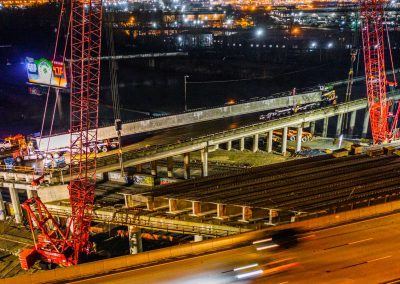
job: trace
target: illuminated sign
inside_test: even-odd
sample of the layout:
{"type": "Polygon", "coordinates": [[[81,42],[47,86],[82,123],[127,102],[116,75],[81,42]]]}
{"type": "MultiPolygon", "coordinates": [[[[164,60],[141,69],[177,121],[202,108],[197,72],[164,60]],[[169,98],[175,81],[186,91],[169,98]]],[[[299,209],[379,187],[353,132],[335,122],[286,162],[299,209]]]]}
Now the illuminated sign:
{"type": "Polygon", "coordinates": [[[62,62],[53,61],[53,62],[44,58],[38,59],[36,60],[27,56],[26,61],[27,71],[29,83],[37,84],[42,85],[48,85],[56,87],[65,88],[67,87],[67,80],[65,66],[62,62]]]}

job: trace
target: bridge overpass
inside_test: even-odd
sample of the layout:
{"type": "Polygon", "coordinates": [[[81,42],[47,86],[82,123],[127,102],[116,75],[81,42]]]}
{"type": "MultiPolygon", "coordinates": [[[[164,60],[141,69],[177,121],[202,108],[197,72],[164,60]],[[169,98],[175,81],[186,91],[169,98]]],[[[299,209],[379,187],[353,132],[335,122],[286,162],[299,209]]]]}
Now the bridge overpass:
{"type": "MultiPolygon", "coordinates": [[[[230,105],[207,109],[192,110],[181,114],[169,115],[161,117],[124,123],[122,126],[121,136],[125,136],[164,129],[213,120],[230,117],[282,108],[290,106],[316,102],[321,102],[322,91],[312,91],[292,96],[287,92],[279,94],[275,94],[273,98],[255,100],[249,102],[230,105]]],[[[69,146],[70,133],[66,133],[42,138],[39,142],[40,150],[64,148],[69,146]]],[[[98,128],[98,139],[101,140],[113,138],[117,136],[114,124],[112,125],[98,128]]]]}
{"type": "MultiPolygon", "coordinates": [[[[201,152],[202,176],[208,176],[208,153],[217,149],[222,144],[226,144],[226,150],[232,150],[232,141],[239,140],[239,150],[243,151],[245,147],[245,137],[253,140],[251,151],[255,152],[259,150],[259,139],[265,139],[265,152],[272,152],[272,138],[274,130],[282,130],[283,134],[280,151],[284,156],[287,151],[287,134],[289,127],[295,127],[300,138],[304,127],[309,127],[312,133],[315,129],[315,123],[318,119],[324,121],[322,134],[326,137],[329,119],[337,115],[338,126],[345,113],[351,113],[350,128],[354,127],[358,110],[366,110],[367,104],[367,99],[362,99],[340,104],[297,114],[292,116],[254,124],[192,139],[178,143],[159,145],[137,149],[123,148],[124,167],[135,167],[138,173],[143,165],[149,163],[151,168],[151,174],[157,177],[157,161],[166,160],[168,177],[173,177],[174,162],[173,156],[183,156],[184,179],[188,179],[191,177],[190,154],[194,152],[201,152]]],[[[18,190],[26,190],[29,197],[33,188],[30,184],[31,180],[40,176],[32,171],[28,173],[15,173],[3,170],[0,175],[4,187],[10,190],[14,212],[21,212],[18,197],[18,190]]],[[[63,198],[68,197],[68,192],[65,185],[69,180],[68,171],[51,171],[46,177],[46,183],[50,185],[60,185],[57,191],[48,190],[46,195],[49,201],[63,198]]],[[[97,170],[99,174],[120,170],[117,153],[113,151],[99,157],[97,170]]],[[[296,152],[301,149],[302,139],[296,139],[296,152]]],[[[364,118],[364,133],[368,126],[368,111],[364,118]]],[[[336,136],[340,135],[340,127],[337,127],[336,136]]],[[[20,217],[16,217],[17,221],[21,220],[22,212],[20,217]]],[[[393,98],[400,97],[396,94],[393,98]]]]}
{"type": "MultiPolygon", "coordinates": [[[[168,176],[173,178],[173,157],[183,155],[184,178],[189,179],[191,174],[190,159],[190,153],[201,152],[202,176],[208,176],[208,153],[216,149],[225,142],[227,151],[232,149],[232,141],[239,140],[239,150],[243,151],[245,147],[245,138],[250,137],[253,141],[251,150],[255,152],[259,150],[259,139],[265,139],[266,143],[265,152],[272,152],[272,141],[273,131],[283,129],[283,135],[281,143],[281,152],[284,156],[287,151],[287,134],[289,127],[296,127],[300,138],[304,127],[310,127],[311,133],[315,127],[315,121],[324,120],[323,135],[327,135],[327,129],[330,117],[337,116],[339,123],[345,113],[351,113],[350,124],[354,124],[357,110],[366,109],[367,103],[366,99],[331,106],[270,121],[262,122],[201,137],[178,143],[154,146],[132,150],[128,147],[123,149],[124,167],[135,167],[139,172],[143,164],[150,163],[152,175],[157,176],[157,161],[166,159],[168,176]]],[[[18,197],[18,190],[26,190],[29,198],[35,189],[30,184],[33,179],[41,175],[31,169],[27,172],[11,172],[6,170],[0,171],[0,177],[3,187],[9,188],[17,223],[21,221],[22,214],[18,197]]],[[[68,192],[65,185],[69,180],[68,171],[51,171],[45,176],[46,184],[59,186],[58,191],[48,190],[45,197],[49,200],[68,198],[68,192]]],[[[99,174],[120,170],[117,153],[113,151],[99,157],[97,170],[99,174]]],[[[296,151],[301,150],[301,139],[296,139],[296,151]]],[[[364,120],[364,127],[368,127],[368,114],[364,120]]],[[[337,136],[341,127],[337,127],[337,136]]],[[[0,207],[0,211],[5,209],[0,207]]]]}

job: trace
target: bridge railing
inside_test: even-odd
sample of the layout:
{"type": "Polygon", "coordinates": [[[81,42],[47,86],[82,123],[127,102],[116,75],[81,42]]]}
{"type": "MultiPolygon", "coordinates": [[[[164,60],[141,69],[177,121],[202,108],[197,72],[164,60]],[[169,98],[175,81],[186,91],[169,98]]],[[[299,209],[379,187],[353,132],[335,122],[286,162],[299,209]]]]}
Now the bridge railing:
{"type": "MultiPolygon", "coordinates": [[[[166,219],[162,221],[155,220],[151,218],[146,218],[146,216],[140,216],[140,212],[132,212],[132,209],[122,209],[117,211],[105,213],[102,213],[94,211],[92,216],[92,220],[98,222],[117,225],[130,225],[153,230],[160,230],[164,231],[184,234],[199,235],[214,237],[228,236],[238,234],[247,231],[239,227],[232,227],[230,230],[226,225],[224,229],[218,228],[214,225],[206,223],[198,223],[198,225],[188,225],[179,223],[180,220],[166,219]]],[[[63,209],[48,208],[53,216],[64,217],[70,216],[70,208],[63,209]]]]}

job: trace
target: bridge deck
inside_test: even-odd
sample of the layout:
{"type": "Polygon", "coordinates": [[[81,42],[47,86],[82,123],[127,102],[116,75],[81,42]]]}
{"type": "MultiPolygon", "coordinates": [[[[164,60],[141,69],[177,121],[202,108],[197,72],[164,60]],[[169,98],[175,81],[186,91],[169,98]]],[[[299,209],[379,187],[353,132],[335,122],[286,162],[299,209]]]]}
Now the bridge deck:
{"type": "Polygon", "coordinates": [[[273,209],[296,212],[315,212],[357,202],[362,200],[400,193],[398,182],[400,159],[397,155],[370,157],[366,155],[345,157],[336,159],[328,155],[326,156],[300,160],[274,165],[244,170],[239,173],[213,176],[197,180],[184,182],[177,184],[172,184],[155,191],[151,196],[172,199],[239,206],[247,206],[253,208],[273,209]]]}

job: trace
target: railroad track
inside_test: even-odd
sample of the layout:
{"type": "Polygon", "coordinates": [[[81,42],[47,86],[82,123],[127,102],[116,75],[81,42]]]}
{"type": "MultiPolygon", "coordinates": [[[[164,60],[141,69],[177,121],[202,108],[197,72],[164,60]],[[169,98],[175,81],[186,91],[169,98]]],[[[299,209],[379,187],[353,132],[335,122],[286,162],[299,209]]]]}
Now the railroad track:
{"type": "Polygon", "coordinates": [[[369,157],[364,155],[334,159],[328,156],[306,159],[275,165],[261,167],[244,170],[239,173],[223,174],[187,182],[167,186],[162,189],[151,194],[153,196],[203,202],[204,203],[216,203],[237,206],[248,206],[255,208],[274,209],[295,212],[314,212],[379,197],[396,196],[400,193],[399,177],[400,171],[400,158],[396,155],[390,156],[369,157]]]}

